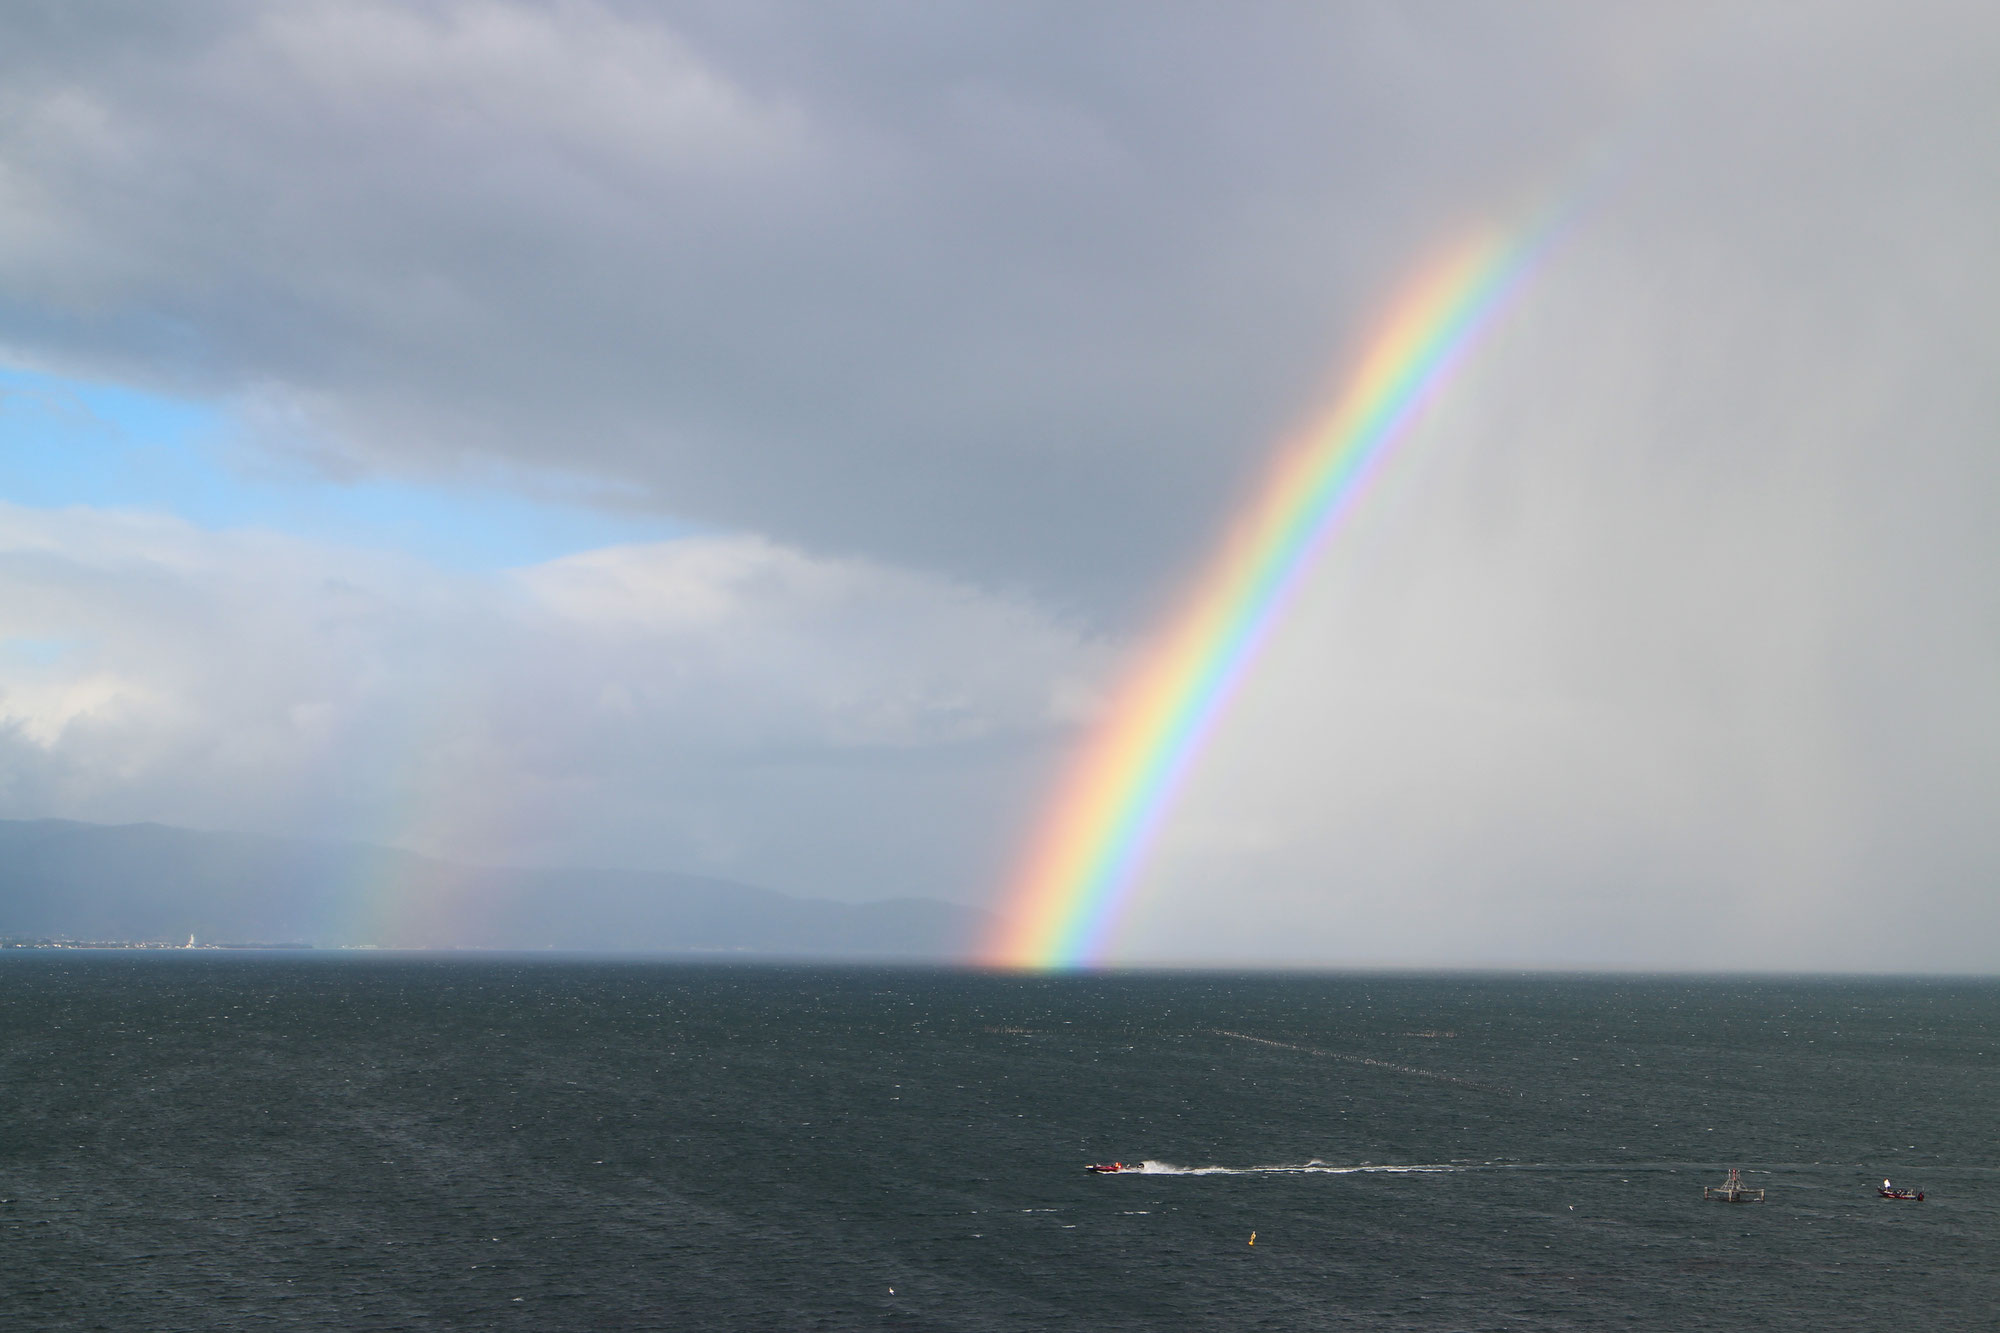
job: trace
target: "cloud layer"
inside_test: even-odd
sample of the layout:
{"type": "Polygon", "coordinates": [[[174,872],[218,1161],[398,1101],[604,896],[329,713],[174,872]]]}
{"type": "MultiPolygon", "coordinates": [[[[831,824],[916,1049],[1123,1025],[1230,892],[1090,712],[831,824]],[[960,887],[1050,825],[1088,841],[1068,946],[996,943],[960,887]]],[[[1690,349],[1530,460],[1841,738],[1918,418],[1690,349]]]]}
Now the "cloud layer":
{"type": "Polygon", "coordinates": [[[863,562],[816,560],[756,538],[707,538],[603,550],[486,579],[255,532],[208,535],[176,521],[78,510],[51,513],[0,508],[0,800],[12,812],[373,838],[489,864],[600,864],[701,870],[861,899],[907,893],[976,898],[994,840],[992,811],[1018,809],[1026,774],[1090,703],[1103,653],[1028,605],[863,562]]]}

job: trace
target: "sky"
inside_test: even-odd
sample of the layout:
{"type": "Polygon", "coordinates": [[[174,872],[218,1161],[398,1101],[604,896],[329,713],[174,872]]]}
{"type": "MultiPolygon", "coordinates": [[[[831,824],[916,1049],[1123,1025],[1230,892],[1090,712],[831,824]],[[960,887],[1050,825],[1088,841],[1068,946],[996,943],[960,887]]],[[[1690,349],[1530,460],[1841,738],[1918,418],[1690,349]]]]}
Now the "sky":
{"type": "Polygon", "coordinates": [[[1313,567],[1171,806],[1109,951],[1117,963],[1993,971],[2000,966],[2000,374],[2000,17],[1985,5],[627,3],[587,0],[68,0],[0,12],[0,817],[133,821],[377,841],[475,863],[677,869],[849,901],[911,895],[996,907],[1066,770],[1288,436],[1331,402],[1401,284],[1443,246],[1570,204],[1563,237],[1418,420],[1313,567]]]}

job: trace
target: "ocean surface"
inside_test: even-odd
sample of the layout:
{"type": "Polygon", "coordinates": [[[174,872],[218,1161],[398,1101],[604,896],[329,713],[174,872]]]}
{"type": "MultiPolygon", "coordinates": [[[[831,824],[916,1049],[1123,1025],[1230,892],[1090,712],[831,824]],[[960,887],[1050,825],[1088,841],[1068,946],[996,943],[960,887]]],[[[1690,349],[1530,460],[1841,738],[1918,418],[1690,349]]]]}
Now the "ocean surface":
{"type": "Polygon", "coordinates": [[[1995,1329],[2000,1318],[2000,982],[1948,981],[1210,974],[1020,977],[921,971],[500,958],[5,951],[0,973],[0,1328],[15,1329],[1678,1329],[1722,1323],[1781,1329],[1995,1329]],[[1757,1206],[1702,1201],[1731,1165],[1768,1196],[1757,1206]],[[1875,1199],[1883,1177],[1927,1190],[1922,1204],[1875,1199]],[[1140,1173],[1092,1176],[1085,1162],[1145,1163],[1140,1173]]]}

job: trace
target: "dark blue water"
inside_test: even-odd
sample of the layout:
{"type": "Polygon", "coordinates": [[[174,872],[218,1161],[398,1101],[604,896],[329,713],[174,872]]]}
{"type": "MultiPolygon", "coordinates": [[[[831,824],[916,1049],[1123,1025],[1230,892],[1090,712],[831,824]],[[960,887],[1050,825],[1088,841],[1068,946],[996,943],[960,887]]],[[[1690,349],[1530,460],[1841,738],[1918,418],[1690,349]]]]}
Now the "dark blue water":
{"type": "Polygon", "coordinates": [[[1024,978],[922,972],[545,961],[6,952],[0,965],[0,1328],[1033,1329],[1676,1329],[1719,1321],[1791,1329],[2000,1327],[2000,984],[1952,982],[1214,975],[1024,978]],[[1762,1206],[1702,1202],[1731,1164],[1769,1192],[1762,1206]],[[1092,1177],[1079,1167],[1099,1159],[1151,1160],[1154,1173],[1092,1177]],[[1927,1189],[1922,1205],[1873,1198],[1883,1176],[1927,1189]]]}

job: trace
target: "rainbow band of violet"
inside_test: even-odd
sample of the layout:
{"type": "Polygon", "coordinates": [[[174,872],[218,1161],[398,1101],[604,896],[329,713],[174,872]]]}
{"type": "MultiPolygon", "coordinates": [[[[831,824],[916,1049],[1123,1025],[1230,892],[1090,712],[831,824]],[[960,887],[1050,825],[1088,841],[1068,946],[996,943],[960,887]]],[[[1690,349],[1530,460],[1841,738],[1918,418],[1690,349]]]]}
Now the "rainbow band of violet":
{"type": "Polygon", "coordinates": [[[984,965],[1022,969],[1071,969],[1100,962],[1133,891],[1142,862],[1204,743],[1309,569],[1384,457],[1455,371],[1563,230],[1560,217],[1507,238],[1483,238],[1426,267],[1396,301],[1334,408],[1284,452],[1152,652],[1145,654],[1059,789],[1004,900],[998,927],[978,955],[984,965]]]}

